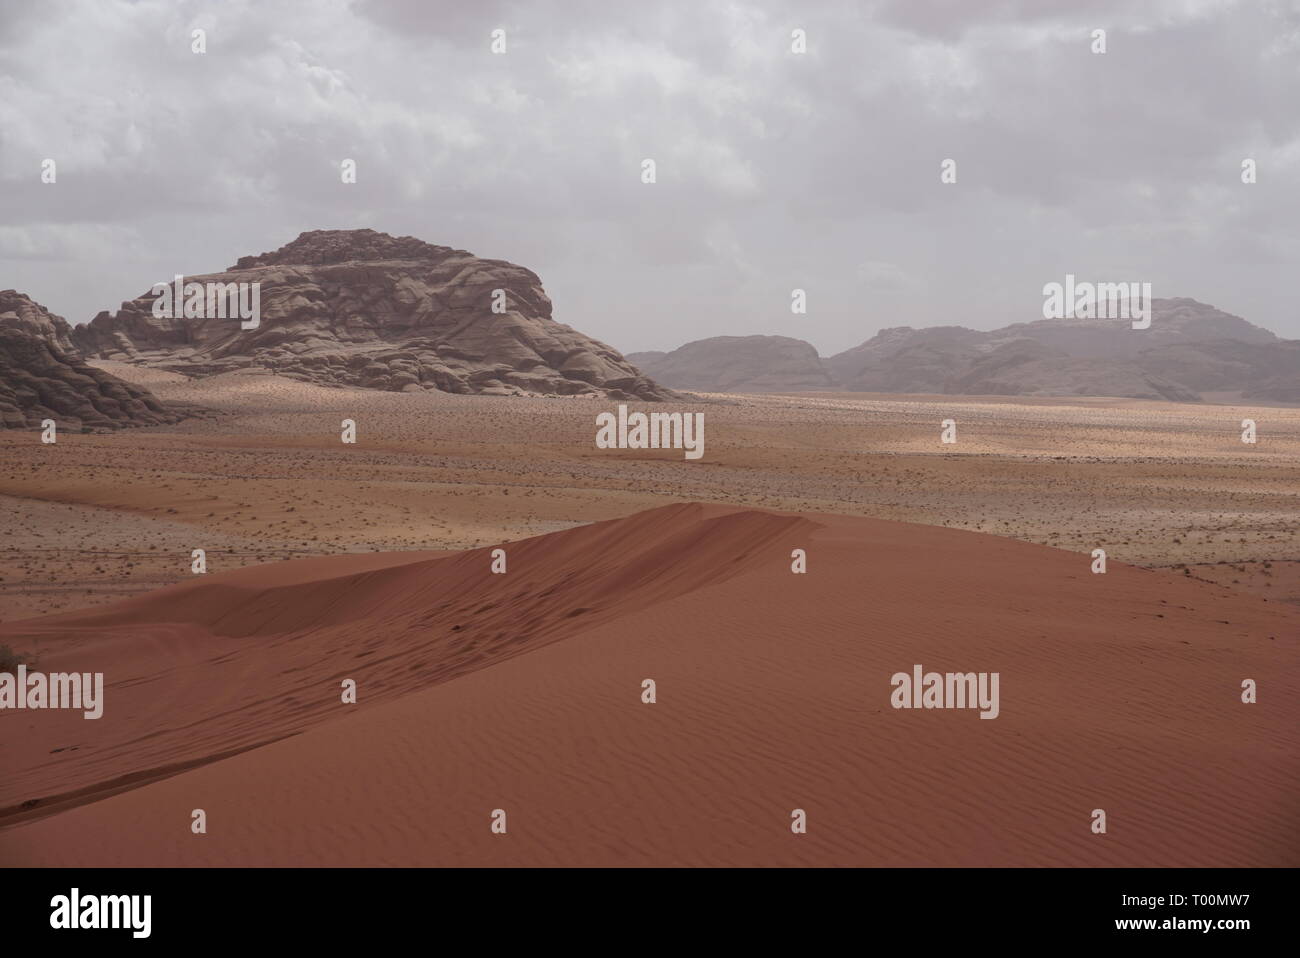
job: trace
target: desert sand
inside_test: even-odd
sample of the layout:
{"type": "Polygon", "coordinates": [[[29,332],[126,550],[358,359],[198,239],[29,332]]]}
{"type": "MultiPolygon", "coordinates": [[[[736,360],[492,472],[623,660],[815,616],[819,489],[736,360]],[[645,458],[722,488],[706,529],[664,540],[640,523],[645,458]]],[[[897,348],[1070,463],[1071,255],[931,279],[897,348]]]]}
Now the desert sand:
{"type": "Polygon", "coordinates": [[[1,436],[0,502],[7,531],[0,644],[35,656],[38,669],[105,672],[105,714],[0,711],[0,862],[19,865],[1293,865],[1300,863],[1296,550],[1300,410],[1110,400],[1019,401],[835,394],[743,397],[705,404],[706,456],[686,463],[678,450],[598,451],[591,442],[600,401],[392,394],[315,387],[248,372],[193,382],[151,371],[155,396],[207,405],[214,415],[174,426],[64,437],[49,447],[27,432],[1,436]],[[969,710],[893,710],[889,677],[917,663],[927,670],[1000,673],[1001,712],[992,722],[969,710]],[[190,575],[190,549],[207,549],[209,574],[190,575]],[[958,444],[939,444],[941,419],[957,419],[958,444]],[[1243,417],[1258,420],[1260,443],[1239,442],[1243,417]],[[339,443],[342,417],[358,421],[357,445],[339,443]],[[1107,574],[1090,573],[1090,550],[1108,550],[1107,574]],[[808,574],[791,573],[791,550],[807,550],[808,574]],[[193,808],[208,813],[208,834],[190,833],[193,808]],[[791,810],[807,811],[808,834],[791,833],[791,810]],[[491,573],[493,547],[506,548],[507,574],[491,573]],[[1108,834],[1090,832],[1094,808],[1107,810],[1108,834]],[[358,682],[358,704],[339,701],[345,678],[358,682]],[[1259,703],[1240,702],[1245,678],[1259,683],[1259,703]],[[492,810],[507,812],[507,834],[491,832],[492,810]],[[657,702],[641,701],[644,679],[657,682],[657,702]]]}
{"type": "Polygon", "coordinates": [[[392,563],[392,556],[312,560],[212,576],[104,609],[9,627],[5,638],[44,636],[47,668],[103,669],[111,678],[104,719],[5,714],[8,761],[0,855],[13,864],[163,865],[535,865],[622,864],[1285,865],[1298,860],[1294,823],[1300,674],[1293,651],[1300,611],[1228,589],[1116,564],[1097,577],[1072,553],[977,534],[877,520],[682,504],[510,544],[508,573],[492,574],[489,549],[392,563]],[[889,707],[890,675],[918,663],[940,670],[998,670],[1002,713],[992,722],[964,710],[902,711],[889,707]],[[1246,707],[1237,698],[1242,677],[1261,683],[1261,704],[1246,707]],[[1088,814],[1106,808],[1110,833],[1091,835],[1088,814]],[[358,681],[358,705],[340,704],[340,680],[358,681]],[[191,809],[208,813],[208,834],[190,834],[191,809]],[[792,549],[808,551],[808,574],[790,572],[792,549]],[[808,834],[789,831],[792,809],[808,812],[808,834]],[[506,810],[507,834],[492,834],[489,815],[506,810]],[[643,679],[657,682],[657,702],[641,702],[643,679]]]}

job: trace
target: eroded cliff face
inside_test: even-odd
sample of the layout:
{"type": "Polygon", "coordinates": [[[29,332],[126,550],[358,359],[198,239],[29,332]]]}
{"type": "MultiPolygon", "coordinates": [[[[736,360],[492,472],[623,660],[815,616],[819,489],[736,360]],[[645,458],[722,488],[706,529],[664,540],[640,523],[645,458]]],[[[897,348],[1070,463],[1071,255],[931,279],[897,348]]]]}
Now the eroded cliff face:
{"type": "Polygon", "coordinates": [[[114,428],[175,422],[180,416],[164,407],[147,389],[125,382],[101,370],[89,367],[73,346],[71,327],[63,318],[53,314],[26,295],[13,290],[0,291],[0,428],[38,428],[44,419],[53,419],[60,429],[114,428]]]}
{"type": "Polygon", "coordinates": [[[394,391],[428,390],[499,395],[586,396],[649,400],[673,399],[676,395],[643,375],[616,350],[552,319],[552,307],[538,276],[526,268],[462,251],[368,230],[309,231],[275,252],[245,257],[225,272],[185,277],[186,282],[209,284],[259,283],[260,318],[256,328],[244,329],[236,316],[154,316],[155,297],[151,291],[73,331],[75,343],[86,355],[156,366],[199,376],[250,366],[262,366],[282,375],[324,385],[345,385],[394,391]]]}

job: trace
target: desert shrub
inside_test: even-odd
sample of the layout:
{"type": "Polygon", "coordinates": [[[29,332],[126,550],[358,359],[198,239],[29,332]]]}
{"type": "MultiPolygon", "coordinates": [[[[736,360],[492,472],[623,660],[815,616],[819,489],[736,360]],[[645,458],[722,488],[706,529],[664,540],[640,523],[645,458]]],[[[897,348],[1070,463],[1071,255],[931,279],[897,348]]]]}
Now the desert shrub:
{"type": "Polygon", "coordinates": [[[0,645],[0,672],[17,673],[18,666],[23,664],[31,666],[35,661],[29,656],[14,652],[9,646],[0,645]]]}

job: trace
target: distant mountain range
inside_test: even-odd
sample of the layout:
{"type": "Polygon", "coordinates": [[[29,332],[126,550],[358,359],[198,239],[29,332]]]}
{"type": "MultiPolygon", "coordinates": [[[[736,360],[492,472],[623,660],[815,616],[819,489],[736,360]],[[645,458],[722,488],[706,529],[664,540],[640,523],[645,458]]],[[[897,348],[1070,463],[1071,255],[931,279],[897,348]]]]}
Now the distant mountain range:
{"type": "Polygon", "coordinates": [[[626,357],[649,377],[669,388],[716,392],[779,392],[821,389],[889,393],[1032,396],[1108,396],[1195,402],[1206,392],[1236,394],[1245,399],[1300,403],[1300,340],[1285,340],[1243,319],[1189,298],[1153,299],[1150,329],[1134,330],[1129,320],[1039,320],[982,332],[958,326],[886,328],[858,346],[824,359],[806,341],[777,336],[714,337],[689,343],[671,352],[633,352],[626,357]]]}

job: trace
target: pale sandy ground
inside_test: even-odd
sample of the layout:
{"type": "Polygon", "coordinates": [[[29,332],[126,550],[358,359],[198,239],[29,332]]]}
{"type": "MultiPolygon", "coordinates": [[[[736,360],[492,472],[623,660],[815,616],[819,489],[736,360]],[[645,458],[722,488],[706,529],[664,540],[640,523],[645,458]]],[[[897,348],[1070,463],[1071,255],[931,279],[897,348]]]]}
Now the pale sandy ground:
{"type": "Polygon", "coordinates": [[[325,389],[257,373],[238,373],[192,382],[173,374],[102,362],[115,373],[144,382],[162,397],[215,407],[218,417],[169,427],[98,435],[64,435],[55,446],[41,445],[35,432],[0,433],[0,512],[7,534],[0,552],[0,621],[83,607],[189,577],[191,549],[205,548],[212,571],[278,558],[372,550],[465,548],[550,531],[682,500],[872,516],[982,531],[1085,553],[1101,546],[1116,560],[1185,572],[1279,599],[1299,600],[1300,409],[1193,405],[1102,399],[1019,401],[833,394],[791,397],[729,397],[726,404],[697,406],[706,413],[706,455],[690,463],[677,451],[607,451],[594,448],[594,415],[613,405],[585,400],[529,400],[325,389]],[[1255,418],[1261,439],[1254,447],[1240,442],[1240,420],[1255,418]],[[338,441],[342,418],[358,421],[357,445],[338,441]],[[958,444],[940,444],[940,421],[957,420],[958,444]],[[1246,569],[1230,576],[1220,562],[1234,562],[1246,569]]]}
{"type": "Polygon", "coordinates": [[[507,545],[508,572],[493,575],[488,548],[448,555],[331,557],[212,575],[102,609],[0,627],[0,641],[41,641],[48,668],[103,669],[109,677],[104,718],[90,723],[70,713],[0,712],[0,862],[21,865],[1296,865],[1300,860],[1295,792],[1300,780],[1300,663],[1295,656],[1300,609],[1217,586],[1116,563],[1101,577],[1074,553],[956,530],[842,516],[789,515],[686,503],[507,545]],[[917,663],[938,671],[998,671],[1000,716],[984,721],[975,710],[894,710],[890,676],[917,663]],[[358,705],[340,703],[341,679],[358,682],[358,705]],[[1243,678],[1259,682],[1258,705],[1239,701],[1243,678]],[[806,550],[808,574],[790,572],[792,550],[806,550]],[[790,832],[793,809],[807,813],[807,835],[790,832]],[[190,832],[193,809],[207,813],[207,834],[190,832]],[[493,809],[506,811],[507,834],[491,833],[493,809]],[[1089,829],[1096,808],[1109,816],[1105,836],[1089,829]],[[642,702],[644,679],[657,682],[657,702],[642,702]]]}

